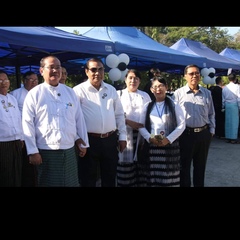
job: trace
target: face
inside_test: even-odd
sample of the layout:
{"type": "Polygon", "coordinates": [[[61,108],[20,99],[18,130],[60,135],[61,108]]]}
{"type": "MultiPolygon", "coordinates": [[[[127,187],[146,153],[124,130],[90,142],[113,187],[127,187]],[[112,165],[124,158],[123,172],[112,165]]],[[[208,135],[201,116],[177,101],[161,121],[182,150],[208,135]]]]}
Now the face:
{"type": "Polygon", "coordinates": [[[101,83],[104,79],[104,67],[102,63],[100,62],[94,61],[90,61],[88,67],[88,69],[85,69],[85,72],[92,85],[95,87],[100,87],[101,83]]]}
{"type": "Polygon", "coordinates": [[[4,73],[0,73],[0,94],[6,95],[9,89],[10,85],[10,80],[9,80],[7,75],[4,73]]]}
{"type": "Polygon", "coordinates": [[[166,85],[162,83],[157,80],[156,80],[152,82],[151,91],[154,95],[156,99],[161,99],[165,98],[167,89],[167,86],[166,85]]]}
{"type": "Polygon", "coordinates": [[[189,69],[188,67],[186,74],[184,76],[187,81],[189,86],[191,87],[191,86],[195,87],[199,84],[200,80],[200,73],[198,68],[194,67],[190,67],[189,69]]]}
{"type": "Polygon", "coordinates": [[[67,79],[67,75],[68,77],[67,73],[66,68],[62,67],[62,76],[59,82],[63,84],[65,84],[67,79]]]}
{"type": "Polygon", "coordinates": [[[38,84],[38,78],[37,74],[33,74],[26,76],[26,78],[24,80],[24,86],[28,91],[30,90],[38,84]]]}
{"type": "Polygon", "coordinates": [[[40,72],[43,77],[45,82],[53,86],[57,86],[62,75],[61,63],[60,62],[57,58],[51,57],[47,57],[44,62],[44,66],[42,67],[40,67],[40,72]]]}
{"type": "Polygon", "coordinates": [[[129,92],[136,92],[140,84],[140,78],[136,77],[135,73],[133,72],[129,72],[128,75],[125,80],[126,85],[129,92]]]}

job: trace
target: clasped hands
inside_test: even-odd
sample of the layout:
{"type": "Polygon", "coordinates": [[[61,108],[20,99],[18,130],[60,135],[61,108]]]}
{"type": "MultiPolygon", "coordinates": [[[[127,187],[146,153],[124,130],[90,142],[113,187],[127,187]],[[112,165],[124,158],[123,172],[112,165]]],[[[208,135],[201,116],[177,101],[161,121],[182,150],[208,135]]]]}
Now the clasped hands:
{"type": "Polygon", "coordinates": [[[154,135],[152,138],[152,135],[149,139],[149,142],[157,146],[164,146],[170,143],[170,142],[167,138],[160,134],[161,135],[154,135]]]}

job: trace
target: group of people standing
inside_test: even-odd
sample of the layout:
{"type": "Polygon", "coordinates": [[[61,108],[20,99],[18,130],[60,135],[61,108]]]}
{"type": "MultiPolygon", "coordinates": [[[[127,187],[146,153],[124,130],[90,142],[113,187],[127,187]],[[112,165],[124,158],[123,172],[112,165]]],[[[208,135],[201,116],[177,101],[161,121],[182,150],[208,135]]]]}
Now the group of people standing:
{"type": "Polygon", "coordinates": [[[218,76],[215,81],[216,85],[210,87],[212,95],[215,111],[216,127],[215,136],[221,139],[225,139],[227,143],[238,144],[240,143],[239,138],[239,120],[240,114],[239,116],[240,106],[240,88],[236,74],[232,73],[228,75],[229,83],[224,86],[224,82],[221,76],[218,76]]]}
{"type": "Polygon", "coordinates": [[[32,89],[28,91],[22,103],[22,116],[18,106],[18,101],[13,94],[8,93],[10,82],[6,73],[0,71],[0,98],[2,105],[0,109],[1,116],[0,153],[0,186],[22,186],[23,145],[25,146],[28,164],[33,167],[34,172],[33,176],[36,182],[33,186],[46,187],[96,187],[99,170],[102,187],[127,187],[131,186],[140,187],[180,186],[191,187],[191,166],[193,162],[193,187],[204,187],[204,177],[209,146],[215,130],[215,113],[210,91],[200,86],[200,75],[199,68],[195,65],[188,65],[184,71],[184,76],[187,81],[186,86],[176,90],[171,97],[167,95],[168,86],[166,81],[160,74],[151,79],[149,88],[154,98],[144,91],[138,89],[141,81],[141,75],[136,69],[129,69],[125,78],[126,88],[122,90],[117,90],[110,84],[104,82],[104,64],[100,58],[92,58],[87,61],[85,68],[85,72],[88,79],[72,88],[60,82],[62,69],[60,60],[52,55],[41,58],[39,71],[44,79],[43,83],[37,84],[37,79],[34,74],[27,77],[31,82],[36,84],[32,89]]]}

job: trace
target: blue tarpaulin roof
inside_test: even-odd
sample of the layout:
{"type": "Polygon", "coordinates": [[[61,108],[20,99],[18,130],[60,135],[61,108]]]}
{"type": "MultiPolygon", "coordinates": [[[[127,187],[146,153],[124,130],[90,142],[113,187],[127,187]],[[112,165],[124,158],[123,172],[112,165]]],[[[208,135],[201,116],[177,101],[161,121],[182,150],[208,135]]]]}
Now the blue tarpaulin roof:
{"type": "Polygon", "coordinates": [[[0,27],[0,67],[9,66],[17,67],[31,65],[39,65],[40,59],[48,54],[55,54],[63,62],[70,59],[79,58],[85,59],[87,57],[92,56],[105,55],[105,56],[114,51],[114,44],[110,41],[93,39],[85,36],[81,36],[71,33],[69,33],[53,27],[0,27]]]}
{"type": "Polygon", "coordinates": [[[89,37],[100,40],[111,41],[114,45],[114,54],[118,55],[119,54],[123,53],[127,54],[130,58],[130,62],[128,68],[132,67],[137,68],[148,70],[150,67],[154,66],[158,67],[162,70],[173,69],[181,69],[185,66],[189,64],[196,64],[202,67],[204,67],[205,57],[197,56],[190,54],[181,52],[170,48],[164,45],[159,43],[140,31],[134,27],[117,27],[78,27],[79,33],[83,36],[89,37]]]}
{"type": "Polygon", "coordinates": [[[202,43],[184,38],[181,38],[181,39],[171,46],[170,48],[173,49],[186,53],[193,54],[197,56],[201,56],[207,58],[206,65],[205,67],[209,68],[211,67],[217,69],[228,70],[226,69],[231,68],[235,70],[240,70],[240,62],[227,58],[223,56],[212,50],[202,43]]]}
{"type": "Polygon", "coordinates": [[[226,48],[221,52],[219,54],[230,59],[235,60],[240,62],[240,51],[235,49],[227,48],[226,48]]]}

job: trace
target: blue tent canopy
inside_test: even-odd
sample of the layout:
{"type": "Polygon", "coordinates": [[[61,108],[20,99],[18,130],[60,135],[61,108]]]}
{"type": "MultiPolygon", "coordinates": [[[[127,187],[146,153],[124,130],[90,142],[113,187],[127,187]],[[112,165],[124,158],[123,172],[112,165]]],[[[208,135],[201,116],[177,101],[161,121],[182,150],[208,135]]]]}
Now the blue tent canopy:
{"type": "MultiPolygon", "coordinates": [[[[79,33],[83,36],[89,37],[100,40],[111,41],[114,45],[114,54],[118,55],[122,53],[127,54],[130,58],[130,62],[127,68],[135,68],[143,70],[147,70],[151,67],[159,67],[162,71],[171,70],[182,70],[186,65],[191,64],[196,64],[203,67],[206,59],[205,57],[197,56],[190,54],[181,52],[170,48],[159,43],[140,31],[136,28],[132,27],[78,27],[79,33]]],[[[78,60],[74,60],[70,62],[82,62],[78,60]]]]}
{"type": "Polygon", "coordinates": [[[216,72],[222,72],[226,73],[227,69],[231,68],[234,70],[239,71],[240,69],[240,63],[235,60],[227,58],[219,54],[212,50],[202,43],[184,38],[181,38],[181,39],[171,46],[170,48],[173,49],[186,53],[193,54],[197,56],[201,56],[207,58],[205,67],[209,68],[211,67],[216,69],[216,72]]]}
{"type": "Polygon", "coordinates": [[[240,51],[235,49],[227,48],[226,48],[221,52],[219,54],[230,59],[235,60],[240,62],[240,51]]]}
{"type": "Polygon", "coordinates": [[[0,27],[0,67],[6,67],[14,66],[12,67],[30,66],[35,65],[39,66],[40,59],[48,54],[52,54],[58,57],[63,62],[71,59],[80,58],[84,59],[90,56],[105,56],[114,51],[114,45],[111,41],[99,40],[84,36],[80,36],[75,34],[69,33],[53,27],[0,27]]]}

